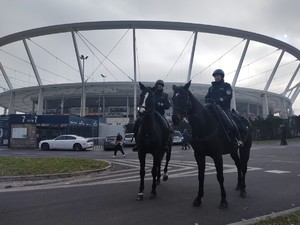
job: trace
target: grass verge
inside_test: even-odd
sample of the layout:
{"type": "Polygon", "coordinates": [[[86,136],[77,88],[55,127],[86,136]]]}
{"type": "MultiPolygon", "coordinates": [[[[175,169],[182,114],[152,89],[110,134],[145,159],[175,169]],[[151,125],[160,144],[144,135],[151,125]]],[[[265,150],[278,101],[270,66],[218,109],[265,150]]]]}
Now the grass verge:
{"type": "Polygon", "coordinates": [[[108,166],[108,162],[99,160],[80,159],[64,158],[27,158],[5,157],[0,157],[0,176],[15,176],[34,175],[38,175],[58,173],[66,173],[77,172],[81,171],[102,169],[108,166]]]}
{"type": "Polygon", "coordinates": [[[300,225],[300,210],[297,210],[297,211],[280,216],[273,218],[267,218],[258,222],[256,222],[250,225],[300,225]]]}

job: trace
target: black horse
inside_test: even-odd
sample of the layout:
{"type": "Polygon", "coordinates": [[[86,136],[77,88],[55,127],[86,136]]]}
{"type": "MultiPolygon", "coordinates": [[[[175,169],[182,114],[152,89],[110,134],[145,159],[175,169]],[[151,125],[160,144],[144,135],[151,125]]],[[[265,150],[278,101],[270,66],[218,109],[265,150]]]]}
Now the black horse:
{"type": "Polygon", "coordinates": [[[144,183],[145,171],[145,166],[146,154],[148,153],[152,154],[153,158],[152,177],[153,178],[150,199],[153,199],[157,197],[156,186],[160,183],[161,171],[161,162],[166,152],[166,163],[165,163],[163,180],[166,181],[168,178],[167,169],[168,171],[168,165],[171,155],[172,139],[170,133],[163,133],[162,128],[157,117],[162,116],[155,110],[154,99],[154,92],[153,88],[144,86],[142,83],[139,83],[141,91],[140,97],[140,101],[138,111],[140,119],[140,123],[139,128],[137,132],[136,139],[138,154],[140,165],[140,185],[136,200],[143,200],[144,183]]]}
{"type": "Polygon", "coordinates": [[[192,205],[195,206],[199,206],[204,193],[203,189],[205,168],[205,160],[206,156],[210,156],[213,160],[217,171],[217,179],[219,183],[221,191],[221,200],[219,208],[227,208],[228,204],[226,198],[226,194],[224,186],[223,165],[222,154],[230,154],[236,165],[238,173],[238,182],[236,190],[240,190],[240,196],[245,198],[246,194],[245,188],[246,190],[245,178],[247,170],[247,164],[249,159],[250,151],[252,144],[251,125],[249,121],[244,117],[241,118],[243,125],[247,128],[245,133],[242,136],[244,146],[239,148],[239,152],[235,151],[232,145],[225,134],[221,123],[216,113],[208,107],[203,106],[193,95],[188,89],[190,88],[191,81],[183,86],[178,87],[173,85],[174,94],[172,98],[173,102],[173,113],[172,118],[174,125],[177,125],[185,116],[192,128],[192,139],[191,144],[194,150],[194,155],[198,165],[198,175],[199,185],[198,194],[192,205]]]}

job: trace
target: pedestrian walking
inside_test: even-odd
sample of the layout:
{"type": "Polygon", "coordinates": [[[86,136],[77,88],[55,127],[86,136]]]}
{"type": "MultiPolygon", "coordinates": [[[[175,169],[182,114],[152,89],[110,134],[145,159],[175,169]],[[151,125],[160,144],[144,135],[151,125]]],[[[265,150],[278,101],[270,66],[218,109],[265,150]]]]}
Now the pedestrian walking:
{"type": "Polygon", "coordinates": [[[287,130],[285,125],[281,125],[280,128],[281,126],[281,141],[280,145],[287,145],[286,136],[287,134],[287,130]]]}
{"type": "Polygon", "coordinates": [[[190,147],[188,143],[189,141],[189,134],[187,130],[188,129],[184,129],[184,131],[182,135],[183,138],[182,143],[182,149],[180,150],[187,150],[187,148],[190,149],[190,147]]]}
{"type": "Polygon", "coordinates": [[[125,157],[125,154],[123,150],[123,145],[122,147],[123,143],[123,138],[121,134],[119,132],[116,137],[115,141],[114,145],[115,143],[114,153],[113,157],[115,158],[118,150],[122,152],[121,153],[123,154],[123,157],[125,157]]]}

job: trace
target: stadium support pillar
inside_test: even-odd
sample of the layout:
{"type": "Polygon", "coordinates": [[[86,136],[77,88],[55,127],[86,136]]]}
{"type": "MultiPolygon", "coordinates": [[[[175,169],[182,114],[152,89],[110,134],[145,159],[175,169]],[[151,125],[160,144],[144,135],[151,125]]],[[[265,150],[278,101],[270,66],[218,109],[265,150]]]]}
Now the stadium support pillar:
{"type": "Polygon", "coordinates": [[[60,110],[61,112],[59,113],[64,114],[64,97],[62,97],[61,101],[61,105],[60,110]]]}
{"type": "Polygon", "coordinates": [[[130,117],[129,116],[129,112],[130,114],[129,109],[130,109],[129,106],[129,96],[126,96],[126,118],[130,117]]]}
{"type": "Polygon", "coordinates": [[[269,114],[268,101],[266,93],[265,93],[261,95],[262,99],[262,108],[263,118],[267,118],[267,117],[269,114]]]}
{"type": "Polygon", "coordinates": [[[8,114],[14,114],[16,113],[15,108],[15,92],[11,92],[10,97],[8,112],[8,114]]]}
{"type": "Polygon", "coordinates": [[[232,93],[232,97],[231,106],[232,109],[236,110],[236,103],[235,92],[233,89],[232,93]]]}
{"type": "Polygon", "coordinates": [[[193,46],[192,48],[190,60],[189,67],[187,81],[185,82],[189,82],[191,78],[191,74],[193,65],[195,50],[197,41],[197,36],[198,32],[194,32],[194,37],[193,46]]]}
{"type": "Polygon", "coordinates": [[[43,110],[44,96],[44,92],[42,88],[40,88],[39,93],[38,102],[36,114],[39,115],[43,115],[43,110]]]}
{"type": "Polygon", "coordinates": [[[281,109],[280,116],[282,119],[287,119],[288,117],[287,109],[286,102],[284,99],[281,99],[281,107],[280,105],[281,109]]]}
{"type": "Polygon", "coordinates": [[[134,113],[133,111],[134,115],[134,121],[136,120],[137,116],[136,108],[137,108],[137,79],[136,80],[137,75],[137,71],[136,54],[136,39],[135,30],[133,27],[133,52],[134,68],[134,82],[133,80],[134,86],[134,113]]]}

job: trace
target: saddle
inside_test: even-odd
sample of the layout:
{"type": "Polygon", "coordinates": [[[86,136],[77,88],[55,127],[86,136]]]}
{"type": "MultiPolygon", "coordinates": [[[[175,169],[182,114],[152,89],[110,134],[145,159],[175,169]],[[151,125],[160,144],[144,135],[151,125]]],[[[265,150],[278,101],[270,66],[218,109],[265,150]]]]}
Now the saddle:
{"type": "Polygon", "coordinates": [[[230,140],[230,134],[228,133],[231,127],[231,130],[234,126],[236,130],[236,131],[240,137],[242,142],[246,140],[248,134],[249,128],[249,123],[247,119],[243,116],[239,114],[236,110],[232,109],[232,111],[228,112],[231,115],[227,115],[227,114],[219,105],[213,104],[208,104],[204,106],[212,113],[217,115],[217,117],[222,125],[223,129],[229,140],[230,140]]]}

